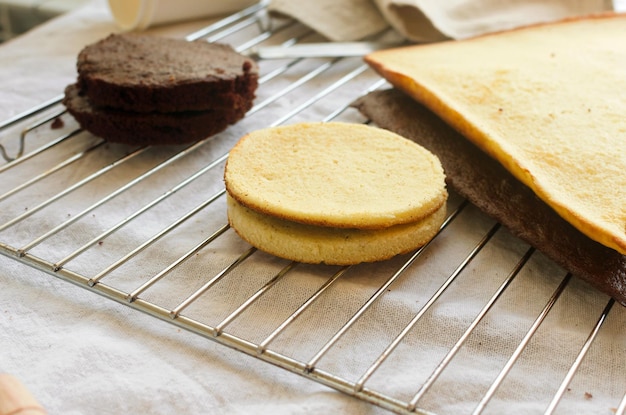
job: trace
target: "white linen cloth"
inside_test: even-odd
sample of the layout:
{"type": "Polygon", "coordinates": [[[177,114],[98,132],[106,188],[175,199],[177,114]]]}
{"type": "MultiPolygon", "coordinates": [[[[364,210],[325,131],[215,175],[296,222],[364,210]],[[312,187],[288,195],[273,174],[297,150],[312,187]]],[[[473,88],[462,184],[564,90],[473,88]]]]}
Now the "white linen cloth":
{"type": "Polygon", "coordinates": [[[346,41],[357,40],[377,33],[390,25],[408,39],[420,42],[428,42],[449,39],[460,39],[535,23],[552,21],[568,17],[612,10],[614,6],[610,0],[464,0],[442,1],[416,0],[320,0],[316,1],[272,0],[270,6],[273,11],[289,15],[303,22],[333,41],[346,41]]]}
{"type": "MultiPolygon", "coordinates": [[[[11,373],[23,382],[50,414],[272,414],[384,414],[388,412],[175,327],[6,258],[0,257],[0,371],[11,373]]],[[[103,0],[96,0],[79,10],[52,21],[0,47],[0,121],[59,95],[66,85],[75,81],[75,56],[83,46],[118,30],[103,0]]],[[[546,400],[554,391],[608,299],[574,279],[540,334],[533,342],[512,375],[513,384],[503,390],[494,403],[493,413],[523,414],[538,413],[545,408],[546,400]],[[546,395],[528,397],[528,390],[540,384],[546,395]]],[[[438,414],[469,413],[477,403],[469,398],[484,392],[481,388],[504,362],[501,357],[490,354],[487,343],[511,352],[520,341],[519,333],[535,317],[559,281],[563,272],[537,253],[511,296],[500,303],[499,318],[490,319],[471,346],[467,361],[475,363],[454,373],[427,403],[438,414]]],[[[626,314],[622,306],[616,306],[577,378],[568,389],[561,413],[607,414],[616,407],[626,388],[625,370],[626,314]]],[[[483,303],[481,293],[473,291],[472,278],[487,282],[492,290],[512,267],[511,257],[525,250],[525,245],[503,232],[499,232],[496,244],[505,254],[491,252],[474,261],[467,273],[468,282],[431,315],[433,327],[427,326],[423,334],[437,340],[454,339],[457,318],[461,328],[483,303]],[[440,319],[452,322],[448,328],[439,326],[440,319]]],[[[416,295],[426,288],[436,287],[439,282],[410,280],[391,288],[389,299],[377,306],[374,317],[382,340],[394,337],[406,309],[416,309],[416,295]]],[[[473,224],[458,223],[454,234],[442,237],[439,249],[451,249],[422,265],[425,275],[447,275],[459,254],[453,253],[465,239],[474,238],[473,224]]],[[[369,362],[380,352],[380,344],[359,343],[360,330],[339,351],[345,354],[346,366],[336,368],[341,374],[360,373],[359,359],[369,362]]],[[[282,99],[262,113],[233,128],[232,134],[240,134],[247,129],[264,127],[295,104],[289,99],[282,99]]],[[[328,304],[328,315],[342,314],[374,279],[364,275],[349,282],[340,304],[328,304]]],[[[392,362],[384,370],[383,387],[413,390],[414,380],[394,375],[407,372],[403,362],[392,362]]],[[[421,357],[410,375],[428,374],[441,355],[442,346],[433,343],[433,348],[415,348],[415,355],[421,357]]],[[[181,37],[209,23],[205,21],[162,27],[149,32],[181,37]]],[[[41,248],[58,255],[82,237],[77,231],[41,248]]],[[[312,348],[297,336],[287,340],[290,346],[306,355],[312,348]]],[[[260,99],[270,95],[277,86],[263,85],[259,90],[260,99]]],[[[157,262],[170,254],[165,249],[148,258],[157,262]]],[[[98,212],[97,219],[105,222],[116,212],[98,212]]],[[[121,241],[118,251],[124,253],[134,241],[121,241]]],[[[346,92],[346,101],[356,97],[360,90],[346,92]]],[[[315,81],[305,90],[311,94],[317,93],[315,81]]],[[[176,205],[162,214],[179,215],[176,205]]],[[[379,79],[371,72],[364,74],[369,82],[379,79]]],[[[66,216],[65,205],[52,212],[66,216]]],[[[480,223],[489,226],[489,221],[477,214],[480,223]]],[[[328,110],[335,110],[337,102],[328,102],[328,110]]],[[[178,242],[183,245],[187,241],[183,234],[178,242]]],[[[325,331],[324,324],[317,324],[319,332],[325,331]]],[[[285,292],[285,299],[299,292],[285,292]]],[[[130,265],[129,275],[139,271],[130,265]]],[[[259,313],[258,319],[268,318],[268,314],[259,313]]],[[[4,144],[13,140],[0,136],[4,144]]],[[[385,270],[388,262],[376,266],[385,270]]]]}

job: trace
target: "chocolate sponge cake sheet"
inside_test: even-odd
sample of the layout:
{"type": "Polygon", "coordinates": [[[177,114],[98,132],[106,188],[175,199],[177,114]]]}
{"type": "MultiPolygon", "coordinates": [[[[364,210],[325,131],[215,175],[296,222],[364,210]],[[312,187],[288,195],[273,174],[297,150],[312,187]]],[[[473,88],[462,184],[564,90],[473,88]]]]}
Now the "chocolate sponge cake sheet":
{"type": "Polygon", "coordinates": [[[428,149],[439,157],[446,173],[448,186],[506,227],[516,236],[533,246],[569,272],[612,297],[626,306],[626,256],[588,238],[562,218],[550,207],[538,198],[532,190],[513,177],[502,165],[480,150],[429,110],[396,88],[371,92],[351,104],[378,126],[392,131],[414,141],[428,149]]]}

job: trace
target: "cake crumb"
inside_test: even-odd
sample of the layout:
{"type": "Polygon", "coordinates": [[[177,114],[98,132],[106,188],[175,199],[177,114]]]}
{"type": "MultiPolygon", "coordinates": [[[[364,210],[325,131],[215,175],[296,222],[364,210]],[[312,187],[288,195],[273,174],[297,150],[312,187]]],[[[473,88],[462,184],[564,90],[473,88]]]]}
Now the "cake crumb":
{"type": "Polygon", "coordinates": [[[59,129],[64,127],[64,121],[59,117],[58,117],[54,119],[51,124],[51,129],[56,130],[54,129],[59,129]]]}

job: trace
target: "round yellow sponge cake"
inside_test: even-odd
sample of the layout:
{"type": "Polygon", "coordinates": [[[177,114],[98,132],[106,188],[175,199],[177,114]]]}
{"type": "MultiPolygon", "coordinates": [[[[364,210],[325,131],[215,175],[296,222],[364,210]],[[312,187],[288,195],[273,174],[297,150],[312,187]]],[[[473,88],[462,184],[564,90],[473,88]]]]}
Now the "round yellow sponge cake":
{"type": "Polygon", "coordinates": [[[301,262],[345,265],[383,260],[422,246],[435,235],[444,219],[447,196],[444,173],[438,158],[421,146],[392,132],[367,125],[333,122],[329,123],[302,123],[258,130],[245,135],[231,150],[225,169],[224,177],[228,198],[227,208],[230,225],[243,239],[262,250],[281,257],[301,262]]]}

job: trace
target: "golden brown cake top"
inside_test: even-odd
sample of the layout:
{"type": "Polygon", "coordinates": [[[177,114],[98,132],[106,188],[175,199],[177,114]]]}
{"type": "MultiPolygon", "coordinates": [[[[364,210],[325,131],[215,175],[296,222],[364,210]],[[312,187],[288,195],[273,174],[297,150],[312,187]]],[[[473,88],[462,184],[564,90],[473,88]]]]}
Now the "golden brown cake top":
{"type": "Polygon", "coordinates": [[[346,228],[374,229],[418,221],[439,209],[447,198],[444,172],[438,159],[431,153],[415,143],[389,131],[365,125],[333,122],[329,123],[302,123],[259,130],[244,136],[230,153],[225,170],[225,182],[228,193],[241,204],[254,210],[279,218],[312,225],[346,228]]]}
{"type": "Polygon", "coordinates": [[[626,107],[626,70],[626,15],[605,15],[534,26],[465,40],[401,48],[376,52],[366,57],[366,61],[394,85],[425,105],[487,153],[496,159],[565,219],[589,237],[624,254],[626,250],[626,107]]]}

